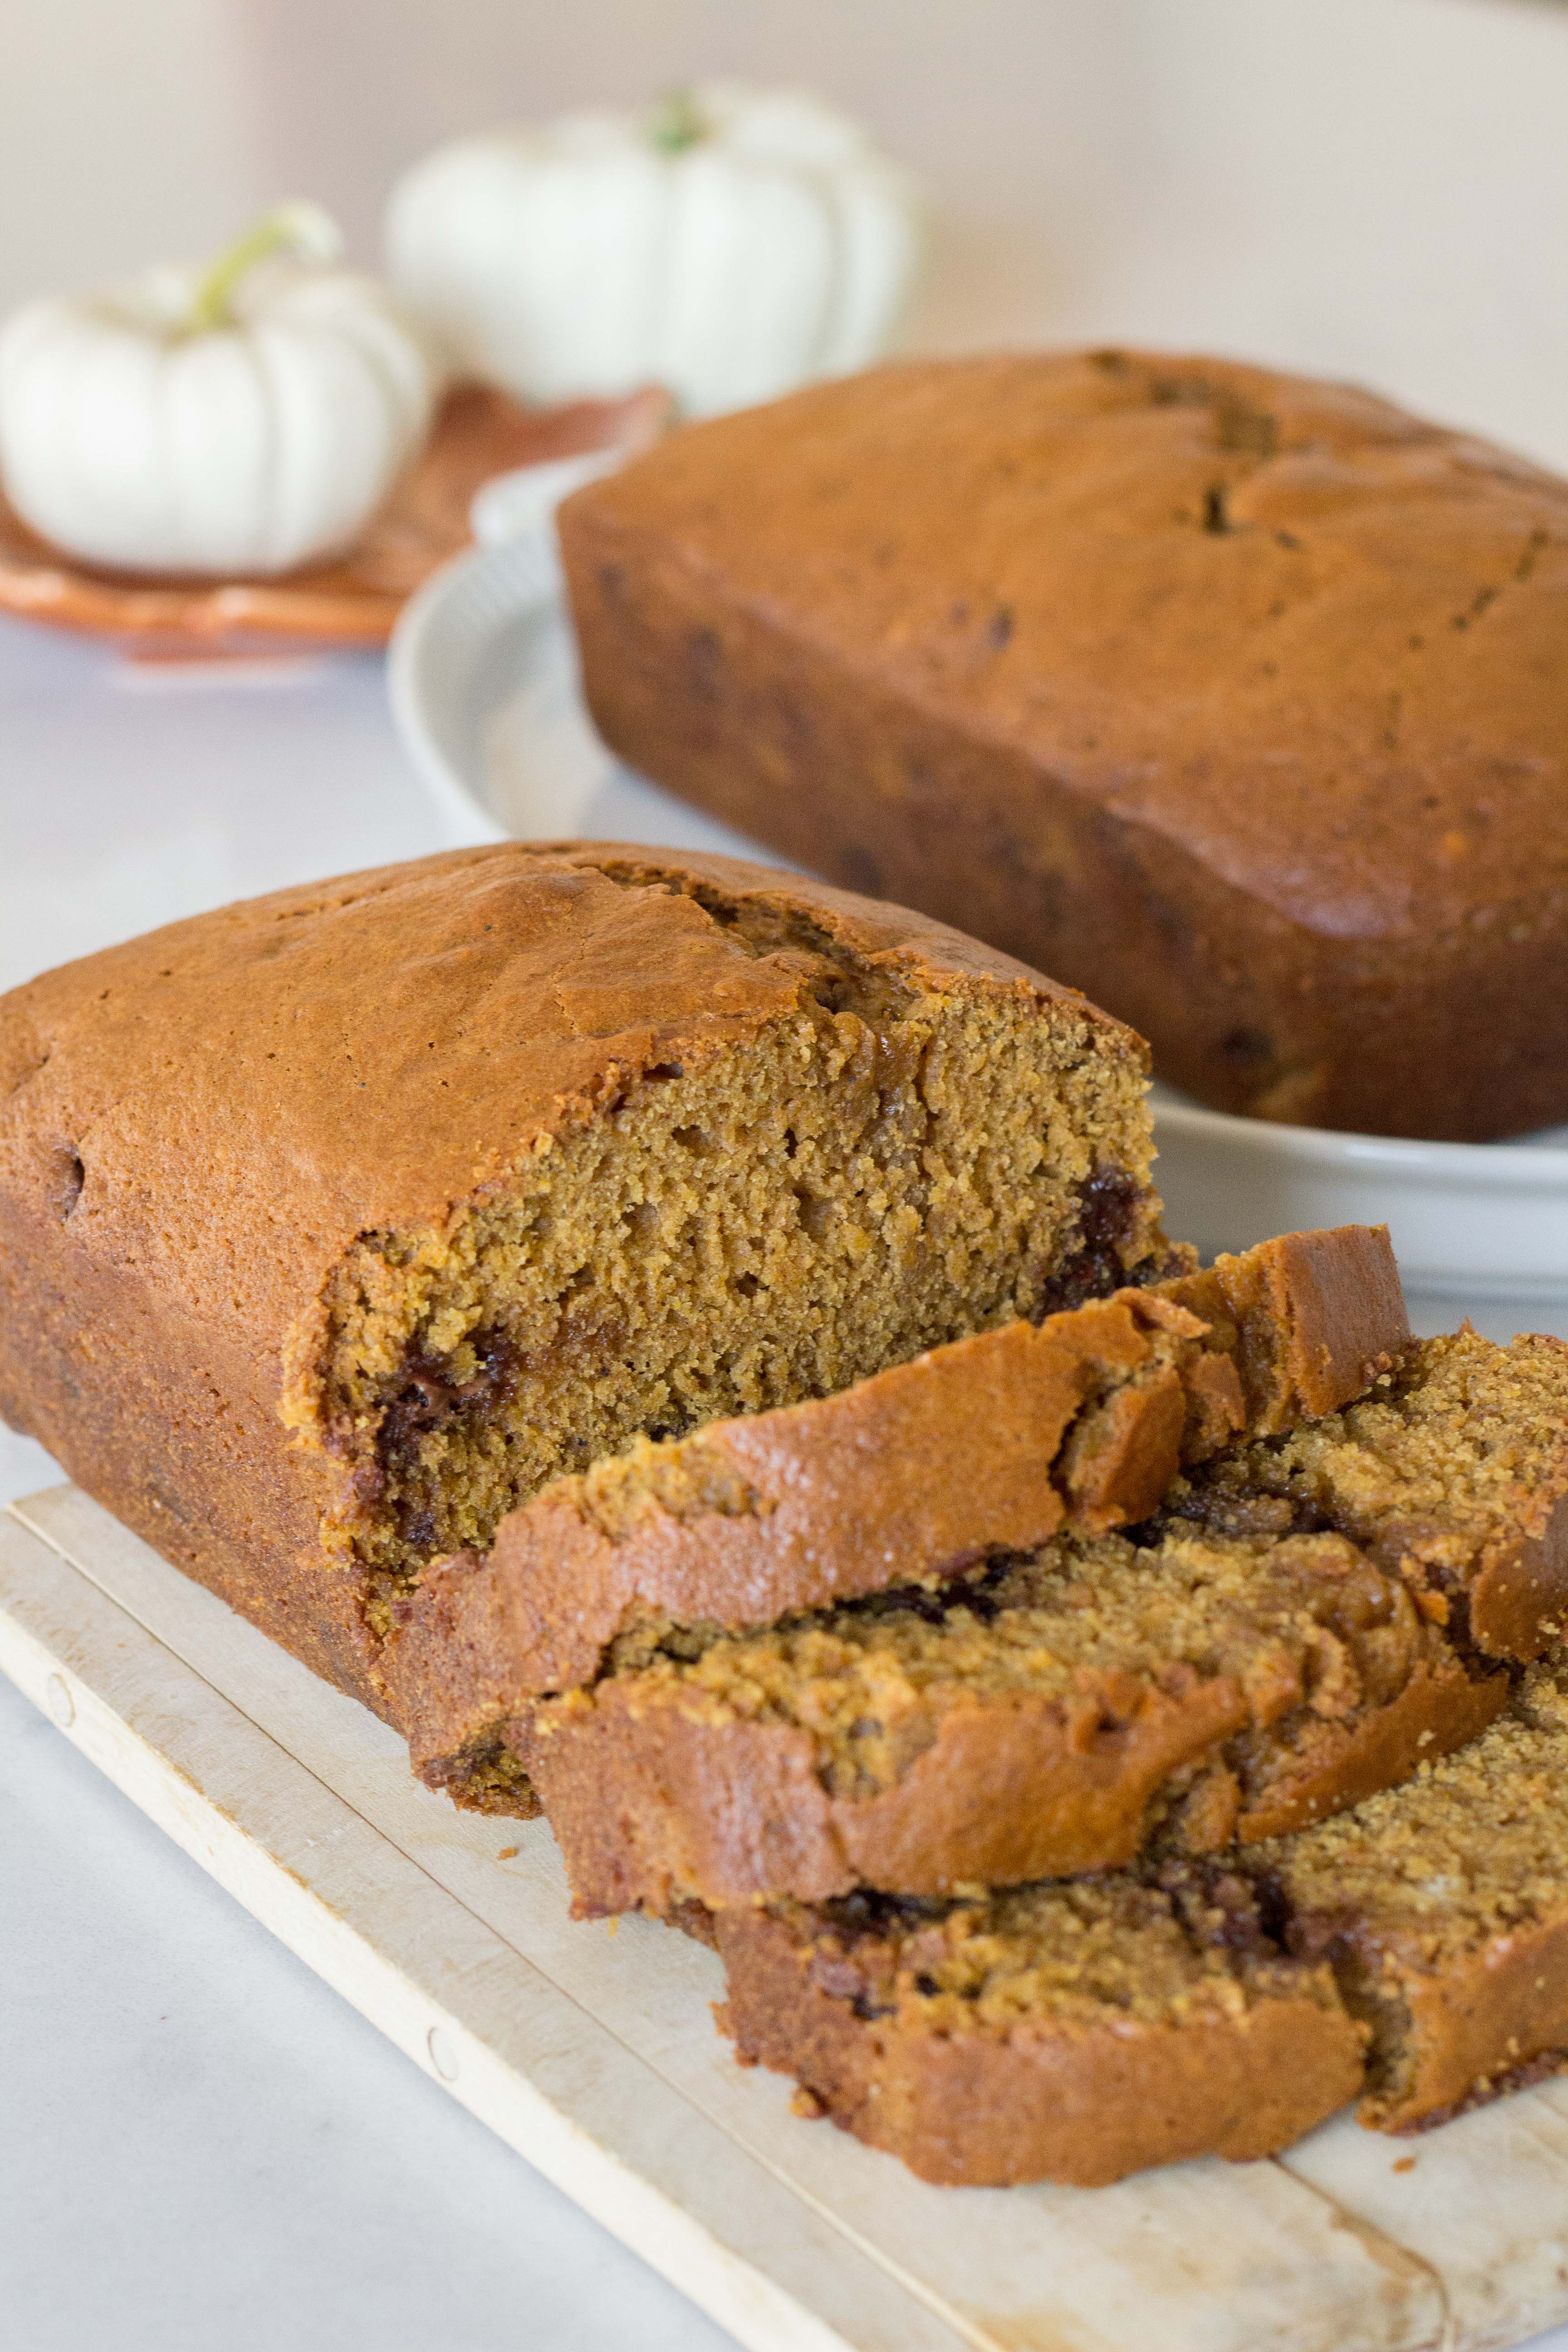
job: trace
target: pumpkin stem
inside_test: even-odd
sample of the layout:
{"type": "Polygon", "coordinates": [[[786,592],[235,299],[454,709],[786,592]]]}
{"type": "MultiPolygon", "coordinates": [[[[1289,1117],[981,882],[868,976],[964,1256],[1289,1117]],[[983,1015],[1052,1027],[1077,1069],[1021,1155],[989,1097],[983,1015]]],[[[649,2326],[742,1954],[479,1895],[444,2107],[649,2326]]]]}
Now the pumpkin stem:
{"type": "Polygon", "coordinates": [[[653,147],[670,155],[683,152],[710,135],[710,127],[689,89],[678,89],[664,94],[656,103],[649,121],[648,135],[653,147]]]}
{"type": "Polygon", "coordinates": [[[230,298],[240,280],[258,264],[279,252],[292,251],[308,259],[327,263],[336,258],[342,248],[342,236],[335,224],[320,206],[300,200],[277,207],[216,256],[197,281],[185,321],[185,331],[193,334],[218,329],[231,322],[230,298]]]}

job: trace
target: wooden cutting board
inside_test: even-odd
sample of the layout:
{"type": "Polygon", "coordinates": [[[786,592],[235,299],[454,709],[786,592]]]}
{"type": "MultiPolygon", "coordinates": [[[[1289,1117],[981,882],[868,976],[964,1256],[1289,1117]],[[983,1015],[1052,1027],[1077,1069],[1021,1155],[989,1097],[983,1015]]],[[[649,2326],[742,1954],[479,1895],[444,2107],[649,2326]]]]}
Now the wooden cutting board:
{"type": "Polygon", "coordinates": [[[1513,2345],[1568,2315],[1568,2082],[1548,2084],[1413,2142],[1387,2141],[1341,2117],[1277,2161],[1239,2168],[1205,2162],[1143,2175],[1111,2189],[940,2190],[832,2128],[794,2116],[784,2080],[738,2067],[707,2013],[722,1987],[713,1957],[652,1922],[574,1924],[547,1828],[460,1813],[414,1782],[399,1740],[364,1710],[323,1685],[72,1488],[61,1486],[0,1514],[0,1666],[146,1812],[416,2063],[754,2352],[1474,2352],[1513,2345]]]}

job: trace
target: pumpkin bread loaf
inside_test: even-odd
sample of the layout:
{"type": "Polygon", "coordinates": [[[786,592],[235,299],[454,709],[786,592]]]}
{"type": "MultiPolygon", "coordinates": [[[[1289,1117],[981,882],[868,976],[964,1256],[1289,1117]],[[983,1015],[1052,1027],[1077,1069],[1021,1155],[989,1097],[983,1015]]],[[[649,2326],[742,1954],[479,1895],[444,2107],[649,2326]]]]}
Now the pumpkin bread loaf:
{"type": "Polygon", "coordinates": [[[563,505],[560,528],[590,706],[605,741],[647,775],[834,879],[929,909],[1079,984],[1151,1038],[1160,1076],[1219,1108],[1331,1127],[1473,1140],[1568,1118],[1568,483],[1482,441],[1422,422],[1365,392],[1216,360],[1110,351],[913,362],[835,382],[686,430],[563,505]]]}
{"type": "Polygon", "coordinates": [[[1096,1532],[1143,1518],[1159,1506],[1183,1462],[1197,1464],[1239,1434],[1277,1433],[1363,1394],[1409,1339],[1403,1297],[1384,1228],[1283,1236],[1207,1270],[950,1344],[826,1399],[709,1425],[689,1439],[647,1442],[554,1484],[500,1524],[493,1546],[439,1562],[396,1607],[385,1668],[418,1764],[434,1784],[494,1802],[500,1789],[482,1759],[498,1759],[503,1721],[540,1694],[593,1682],[617,1636],[656,1626],[752,1627],[897,1583],[938,1584],[1002,1551],[1032,1549],[1064,1525],[1096,1532]]]}
{"type": "Polygon", "coordinates": [[[436,1555],[479,1543],[534,1489],[631,1442],[833,1391],[938,1344],[1081,1302],[1170,1266],[1157,1216],[1142,1042],[1074,993],[922,918],[735,862],[601,845],[474,849],[277,895],[186,922],[46,975],[0,1000],[0,1410],[119,1516],[342,1687],[388,1708],[380,1650],[396,1602],[436,1555]]]}
{"type": "Polygon", "coordinates": [[[1530,1670],[1509,1712],[1469,1746],[1330,1822],[1229,1856],[1224,1869],[1186,1863],[924,1905],[861,1894],[822,1906],[746,1906],[693,1922],[725,1959],[729,1995],[719,2017],[742,2056],[797,2076],[804,2103],[937,2182],[997,2185],[1042,2179],[1094,2186],[1183,2156],[1256,2157],[1281,2148],[1359,2092],[1365,2125],[1407,2133],[1568,2066],[1568,1675],[1561,1662],[1530,1670]]]}

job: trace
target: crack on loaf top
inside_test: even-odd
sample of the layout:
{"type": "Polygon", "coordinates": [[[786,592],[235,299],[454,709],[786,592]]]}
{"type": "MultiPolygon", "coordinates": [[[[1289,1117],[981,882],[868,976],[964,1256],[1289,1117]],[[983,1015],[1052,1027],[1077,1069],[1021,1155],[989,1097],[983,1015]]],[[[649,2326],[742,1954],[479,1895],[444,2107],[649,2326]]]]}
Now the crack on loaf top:
{"type": "Polygon", "coordinates": [[[53,1049],[52,1042],[39,1043],[35,1039],[18,1037],[11,1053],[0,1053],[0,1097],[9,1097],[18,1093],[38,1076],[49,1062],[53,1049]]]}
{"type": "Polygon", "coordinates": [[[921,998],[920,987],[900,974],[877,964],[804,909],[761,896],[739,896],[698,877],[616,860],[598,868],[617,888],[650,888],[690,898],[742,952],[756,960],[782,954],[807,957],[826,969],[809,978],[806,987],[814,1001],[829,1013],[851,1012],[875,1028],[901,1020],[921,998]]]}

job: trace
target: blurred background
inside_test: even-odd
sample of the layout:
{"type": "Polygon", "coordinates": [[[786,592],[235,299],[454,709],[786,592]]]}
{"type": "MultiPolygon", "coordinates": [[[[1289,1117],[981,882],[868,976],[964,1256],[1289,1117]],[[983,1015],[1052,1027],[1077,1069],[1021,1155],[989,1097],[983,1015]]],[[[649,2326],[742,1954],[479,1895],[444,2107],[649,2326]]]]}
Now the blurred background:
{"type": "Polygon", "coordinates": [[[1549,0],[11,0],[0,12],[0,306],[168,257],[207,253],[279,194],[311,194],[340,215],[360,260],[377,258],[381,207],[393,175],[444,136],[588,102],[639,102],[669,85],[713,72],[809,87],[858,116],[923,178],[932,200],[932,260],[900,340],[908,351],[1109,336],[1225,351],[1363,379],[1437,415],[1480,427],[1547,461],[1568,462],[1568,9],[1549,0]]]}

